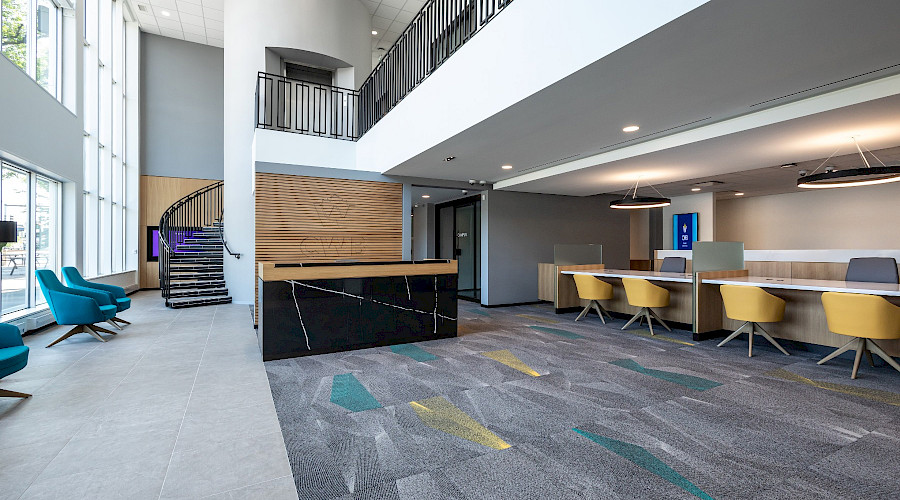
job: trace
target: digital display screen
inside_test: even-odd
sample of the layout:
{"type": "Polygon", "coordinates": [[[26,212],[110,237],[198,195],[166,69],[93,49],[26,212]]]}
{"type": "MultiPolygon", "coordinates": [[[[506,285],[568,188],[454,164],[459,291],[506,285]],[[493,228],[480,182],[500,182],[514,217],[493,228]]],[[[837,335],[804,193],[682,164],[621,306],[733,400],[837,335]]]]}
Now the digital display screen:
{"type": "Polygon", "coordinates": [[[698,213],[688,213],[686,214],[675,214],[673,217],[673,249],[678,250],[692,250],[693,242],[698,240],[698,213]]]}

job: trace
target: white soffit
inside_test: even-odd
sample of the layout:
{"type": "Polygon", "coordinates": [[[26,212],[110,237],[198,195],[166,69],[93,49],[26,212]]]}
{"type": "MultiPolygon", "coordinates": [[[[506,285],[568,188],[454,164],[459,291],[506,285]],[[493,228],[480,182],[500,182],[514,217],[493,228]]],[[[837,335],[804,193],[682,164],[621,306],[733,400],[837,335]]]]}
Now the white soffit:
{"type": "MultiPolygon", "coordinates": [[[[557,165],[495,182],[494,188],[517,190],[527,184],[540,185],[542,180],[583,171],[595,170],[599,173],[605,165],[659,152],[736,134],[739,139],[741,133],[848,107],[900,94],[900,75],[897,75],[746,115],[703,126],[690,130],[557,165]]],[[[611,176],[601,184],[595,184],[596,192],[608,192],[621,190],[634,183],[639,171],[629,176],[611,176]]],[[[691,177],[679,177],[678,172],[670,172],[666,175],[647,174],[647,180],[656,183],[670,182],[687,179],[691,177]]],[[[848,129],[845,138],[839,129],[833,133],[841,136],[822,139],[831,143],[818,145],[828,148],[839,147],[841,142],[846,142],[854,132],[848,129]]],[[[891,141],[900,142],[900,126],[898,129],[884,132],[892,135],[891,141]]],[[[860,131],[860,140],[866,142],[865,131],[860,131]]],[[[796,137],[785,137],[784,141],[796,141],[796,137]]],[[[816,157],[821,154],[817,151],[808,153],[816,157]]],[[[789,161],[805,160],[810,158],[798,158],[789,161]]],[[[583,183],[583,178],[574,182],[583,183]]],[[[884,136],[873,139],[884,140],[884,136]]],[[[523,190],[531,191],[530,187],[523,190]]]]}

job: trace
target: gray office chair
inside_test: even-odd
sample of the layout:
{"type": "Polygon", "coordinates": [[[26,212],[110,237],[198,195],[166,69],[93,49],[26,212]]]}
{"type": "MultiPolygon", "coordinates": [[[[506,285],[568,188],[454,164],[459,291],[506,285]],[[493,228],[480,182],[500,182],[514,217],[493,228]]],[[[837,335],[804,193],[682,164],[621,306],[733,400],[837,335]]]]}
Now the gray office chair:
{"type": "Polygon", "coordinates": [[[886,257],[868,257],[864,258],[851,258],[849,264],[846,274],[845,281],[885,283],[900,283],[897,264],[894,258],[886,257]]]}
{"type": "Polygon", "coordinates": [[[685,273],[686,267],[686,258],[682,257],[665,257],[660,267],[659,272],[681,273],[685,273]]]}

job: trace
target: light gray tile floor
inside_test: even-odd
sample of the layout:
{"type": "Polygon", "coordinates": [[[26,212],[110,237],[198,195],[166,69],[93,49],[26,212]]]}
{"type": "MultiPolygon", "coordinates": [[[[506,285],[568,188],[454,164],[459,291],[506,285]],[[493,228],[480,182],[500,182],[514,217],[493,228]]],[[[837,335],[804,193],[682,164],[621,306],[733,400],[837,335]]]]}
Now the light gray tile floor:
{"type": "Polygon", "coordinates": [[[31,393],[34,397],[24,400],[0,398],[0,499],[72,499],[245,498],[292,499],[298,498],[248,306],[225,305],[175,310],[165,308],[158,292],[145,291],[132,295],[133,307],[120,316],[134,323],[102,343],[86,334],[76,335],[51,348],[44,347],[70,327],[52,327],[24,339],[31,349],[27,368],[0,381],[2,388],[31,393]]]}

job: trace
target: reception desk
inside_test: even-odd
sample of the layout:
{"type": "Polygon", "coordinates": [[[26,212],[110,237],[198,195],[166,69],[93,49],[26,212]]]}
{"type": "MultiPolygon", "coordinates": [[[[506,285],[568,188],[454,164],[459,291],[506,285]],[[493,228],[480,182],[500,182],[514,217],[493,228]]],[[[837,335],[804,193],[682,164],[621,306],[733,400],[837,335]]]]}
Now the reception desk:
{"type": "Polygon", "coordinates": [[[270,360],[451,337],[457,336],[457,261],[441,261],[313,264],[282,264],[259,262],[259,344],[265,361],[270,360]]]}

